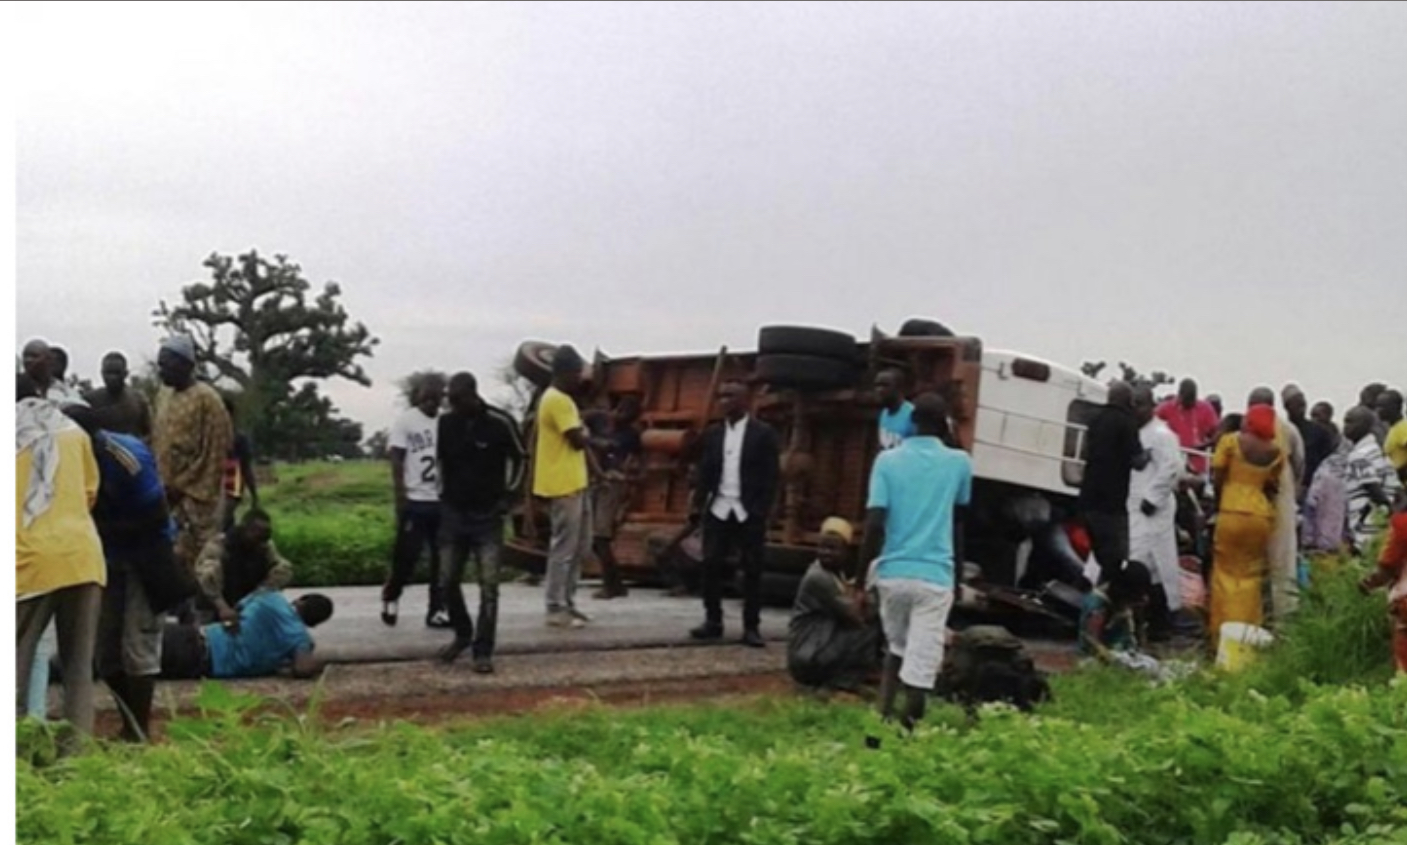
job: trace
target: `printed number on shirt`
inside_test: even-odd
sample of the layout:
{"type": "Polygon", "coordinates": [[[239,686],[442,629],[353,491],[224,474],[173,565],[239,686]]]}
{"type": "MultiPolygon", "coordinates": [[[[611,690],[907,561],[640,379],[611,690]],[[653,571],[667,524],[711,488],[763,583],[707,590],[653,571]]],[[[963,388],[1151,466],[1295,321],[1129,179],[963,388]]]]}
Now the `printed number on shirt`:
{"type": "Polygon", "coordinates": [[[433,484],[437,482],[436,463],[436,457],[432,455],[424,455],[420,457],[421,465],[421,482],[428,484],[433,484]]]}

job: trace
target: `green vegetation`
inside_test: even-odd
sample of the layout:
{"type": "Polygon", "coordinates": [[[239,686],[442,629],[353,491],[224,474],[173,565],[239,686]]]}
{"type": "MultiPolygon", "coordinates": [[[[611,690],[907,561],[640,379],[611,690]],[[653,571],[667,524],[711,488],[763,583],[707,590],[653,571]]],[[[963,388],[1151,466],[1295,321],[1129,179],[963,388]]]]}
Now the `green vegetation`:
{"type": "MultiPolygon", "coordinates": [[[[45,766],[20,763],[17,773],[18,842],[267,843],[517,843],[521,842],[682,843],[1202,843],[1400,842],[1407,833],[1407,683],[1371,689],[1318,687],[1298,701],[1250,694],[1218,705],[1104,674],[1092,721],[1064,713],[1029,717],[994,708],[971,726],[955,710],[942,710],[913,737],[901,740],[863,708],[766,699],[741,705],[616,712],[601,711],[483,722],[441,731],[399,724],[326,733],[305,720],[242,724],[240,710],[254,705],[214,686],[205,692],[210,718],[177,726],[175,742],[143,751],[123,748],[45,766]],[[876,730],[887,738],[879,751],[866,750],[861,739],[876,730]]],[[[32,734],[21,739],[31,755],[43,744],[32,734]]]]}
{"type": "Polygon", "coordinates": [[[325,727],[312,717],[253,713],[263,702],[212,684],[201,692],[205,717],[172,723],[170,743],[147,749],[118,747],[56,762],[49,734],[28,722],[21,729],[17,785],[18,841],[26,843],[463,843],[1002,843],[1190,843],[1374,845],[1407,841],[1407,680],[1382,683],[1388,656],[1381,623],[1383,602],[1345,590],[1357,573],[1346,571],[1320,585],[1279,647],[1246,674],[1229,678],[1208,674],[1158,688],[1125,671],[1093,670],[1055,679],[1056,701],[1032,716],[990,707],[974,722],[953,707],[936,708],[915,736],[903,738],[862,706],[773,699],[623,712],[604,709],[482,721],[435,729],[399,724],[325,727]],[[1348,613],[1346,625],[1319,624],[1310,613],[1348,613]],[[862,740],[870,733],[883,737],[883,748],[869,751],[862,740]]]}
{"type": "Polygon", "coordinates": [[[338,463],[279,464],[276,469],[277,481],[260,490],[262,506],[270,512],[275,524],[275,541],[281,553],[294,564],[294,586],[375,585],[383,582],[394,536],[394,518],[389,466],[385,461],[354,461],[338,463]]]}

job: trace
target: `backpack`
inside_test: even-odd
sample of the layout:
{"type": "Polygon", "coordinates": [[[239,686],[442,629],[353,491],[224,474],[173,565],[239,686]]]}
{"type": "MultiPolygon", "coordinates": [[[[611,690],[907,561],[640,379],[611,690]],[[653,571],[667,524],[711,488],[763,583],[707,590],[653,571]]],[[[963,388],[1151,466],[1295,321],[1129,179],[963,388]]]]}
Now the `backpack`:
{"type": "Polygon", "coordinates": [[[1001,626],[980,625],[970,627],[958,633],[953,647],[949,652],[935,686],[936,694],[971,709],[982,703],[1001,701],[1010,704],[1023,711],[1030,711],[1036,703],[1051,700],[1051,691],[1045,675],[1036,669],[1021,640],[1001,626]]]}

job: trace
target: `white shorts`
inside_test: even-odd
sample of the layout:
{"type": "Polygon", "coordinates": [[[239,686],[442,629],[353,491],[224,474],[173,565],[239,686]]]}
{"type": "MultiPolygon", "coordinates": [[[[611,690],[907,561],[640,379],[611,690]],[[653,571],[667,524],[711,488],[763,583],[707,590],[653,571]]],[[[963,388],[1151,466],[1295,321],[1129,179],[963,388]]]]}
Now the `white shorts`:
{"type": "Polygon", "coordinates": [[[947,621],[954,602],[954,591],[925,581],[910,579],[881,579],[878,583],[880,617],[890,653],[902,660],[899,679],[907,686],[922,689],[933,689],[944,658],[947,621]]]}

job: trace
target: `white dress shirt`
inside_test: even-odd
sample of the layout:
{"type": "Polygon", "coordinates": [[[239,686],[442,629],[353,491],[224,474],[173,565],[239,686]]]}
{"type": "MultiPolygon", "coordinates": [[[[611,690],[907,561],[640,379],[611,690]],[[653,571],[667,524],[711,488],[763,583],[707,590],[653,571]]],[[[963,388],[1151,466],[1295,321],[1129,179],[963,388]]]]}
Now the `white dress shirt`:
{"type": "Polygon", "coordinates": [[[748,520],[748,515],[742,503],[741,459],[748,417],[745,416],[735,423],[724,422],[725,433],[723,445],[723,463],[720,481],[711,506],[712,516],[725,522],[731,515],[741,522],[748,520]]]}

